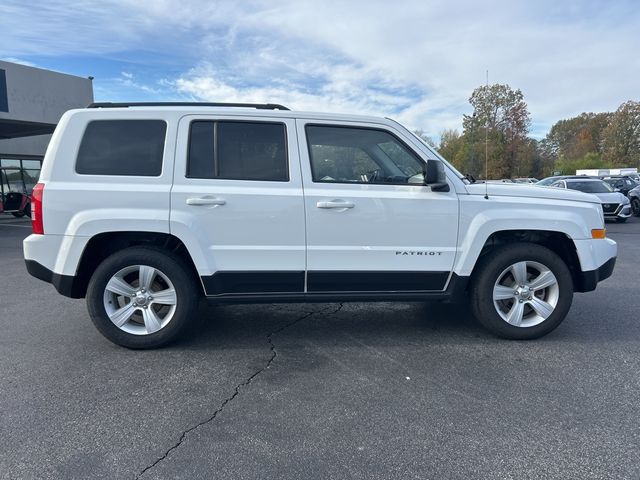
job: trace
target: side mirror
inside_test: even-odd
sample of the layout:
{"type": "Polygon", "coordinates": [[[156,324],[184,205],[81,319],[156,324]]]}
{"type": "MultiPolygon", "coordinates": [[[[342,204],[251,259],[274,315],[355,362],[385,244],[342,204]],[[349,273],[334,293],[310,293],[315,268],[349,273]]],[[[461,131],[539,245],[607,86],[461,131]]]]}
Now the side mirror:
{"type": "Polygon", "coordinates": [[[441,161],[431,159],[427,161],[424,184],[431,187],[431,191],[441,192],[445,192],[449,191],[449,186],[446,180],[444,165],[441,161]]]}

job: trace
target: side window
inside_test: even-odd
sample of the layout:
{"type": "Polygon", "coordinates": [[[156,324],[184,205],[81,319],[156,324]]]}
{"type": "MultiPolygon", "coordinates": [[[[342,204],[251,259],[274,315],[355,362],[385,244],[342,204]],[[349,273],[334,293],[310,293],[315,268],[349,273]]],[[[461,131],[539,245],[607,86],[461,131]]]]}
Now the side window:
{"type": "Polygon", "coordinates": [[[81,174],[127,176],[159,176],[162,171],[162,164],[166,131],[166,123],[161,120],[98,120],[89,122],[84,133],[80,146],[76,163],[76,173],[81,174]]]}
{"type": "Polygon", "coordinates": [[[425,167],[424,162],[412,151],[393,135],[383,130],[367,128],[308,125],[306,131],[313,181],[331,183],[411,184],[422,183],[425,167]]]}
{"type": "Polygon", "coordinates": [[[224,121],[193,121],[190,126],[189,149],[187,167],[187,177],[192,178],[225,179],[267,181],[289,181],[286,141],[285,125],[280,123],[224,121]]]}

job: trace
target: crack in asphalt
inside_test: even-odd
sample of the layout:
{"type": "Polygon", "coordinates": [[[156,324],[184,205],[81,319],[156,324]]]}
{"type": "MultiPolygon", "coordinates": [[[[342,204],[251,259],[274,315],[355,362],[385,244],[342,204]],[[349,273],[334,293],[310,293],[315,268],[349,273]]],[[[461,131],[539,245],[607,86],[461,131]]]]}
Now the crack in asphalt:
{"type": "Polygon", "coordinates": [[[264,366],[252,374],[242,382],[236,385],[232,394],[223,401],[216,411],[206,419],[183,431],[177,442],[173,445],[160,457],[151,464],[146,467],[135,476],[136,480],[140,478],[163,461],[175,450],[180,447],[189,433],[215,420],[220,413],[224,410],[226,406],[238,396],[242,388],[248,386],[255,378],[268,369],[274,362],[278,355],[275,345],[273,342],[273,336],[298,323],[318,313],[324,313],[327,315],[332,315],[338,313],[343,307],[343,303],[339,303],[339,305],[334,311],[326,312],[310,312],[272,331],[267,334],[267,341],[269,345],[269,350],[271,355],[264,366]]]}

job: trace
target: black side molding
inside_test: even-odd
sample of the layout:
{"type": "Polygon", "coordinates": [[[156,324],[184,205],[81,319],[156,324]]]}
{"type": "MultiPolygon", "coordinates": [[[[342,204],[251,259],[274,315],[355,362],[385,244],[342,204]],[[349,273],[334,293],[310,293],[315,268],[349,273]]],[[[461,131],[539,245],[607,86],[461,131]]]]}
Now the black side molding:
{"type": "Polygon", "coordinates": [[[417,271],[309,271],[307,275],[307,291],[311,293],[316,292],[398,292],[443,291],[450,273],[442,271],[425,272],[417,271]]]}
{"type": "Polygon", "coordinates": [[[229,294],[253,294],[274,293],[278,292],[283,293],[302,293],[304,290],[304,271],[221,271],[209,276],[201,277],[205,289],[206,295],[211,296],[229,294]]]}

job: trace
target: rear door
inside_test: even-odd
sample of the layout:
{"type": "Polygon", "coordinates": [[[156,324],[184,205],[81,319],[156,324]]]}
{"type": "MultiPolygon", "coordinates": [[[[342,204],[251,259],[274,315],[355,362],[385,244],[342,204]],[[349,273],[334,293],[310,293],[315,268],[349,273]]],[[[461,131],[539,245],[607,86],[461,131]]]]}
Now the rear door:
{"type": "Polygon", "coordinates": [[[171,195],[170,230],[186,243],[194,259],[208,295],[265,294],[303,292],[305,264],[305,232],[303,198],[294,120],[244,116],[194,115],[183,117],[179,123],[173,188],[171,195]]]}
{"type": "Polygon", "coordinates": [[[304,183],[307,233],[307,292],[418,292],[441,291],[446,288],[455,257],[458,227],[458,200],[453,188],[448,192],[436,192],[422,182],[427,159],[412,149],[399,131],[377,125],[298,120],[298,134],[304,183]]]}

